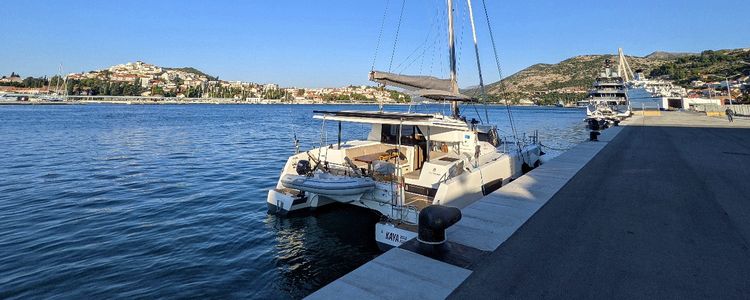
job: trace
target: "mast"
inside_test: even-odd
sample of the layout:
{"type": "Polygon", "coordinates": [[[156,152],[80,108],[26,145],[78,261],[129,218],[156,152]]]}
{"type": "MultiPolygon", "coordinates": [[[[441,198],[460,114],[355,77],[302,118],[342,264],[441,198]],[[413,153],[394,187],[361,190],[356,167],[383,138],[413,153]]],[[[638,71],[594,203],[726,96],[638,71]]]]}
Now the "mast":
{"type": "MultiPolygon", "coordinates": [[[[481,96],[484,97],[486,96],[486,93],[484,84],[479,52],[476,30],[471,0],[467,0],[467,3],[472,31],[473,38],[478,71],[481,96]]],[[[485,118],[488,123],[489,121],[488,113],[487,111],[486,102],[485,105],[485,118]]],[[[485,101],[483,97],[483,103],[485,101]]]]}
{"type": "Polygon", "coordinates": [[[634,78],[634,75],[627,60],[625,56],[622,48],[618,48],[619,61],[618,68],[618,74],[622,77],[623,77],[626,82],[629,81],[634,78]]]}
{"type": "MultiPolygon", "coordinates": [[[[451,92],[456,94],[460,92],[459,91],[457,80],[456,53],[455,48],[454,25],[453,12],[453,0],[447,0],[448,26],[448,35],[450,66],[450,70],[451,92]]],[[[457,101],[451,101],[451,108],[452,114],[454,118],[459,118],[460,114],[457,101]]]]}

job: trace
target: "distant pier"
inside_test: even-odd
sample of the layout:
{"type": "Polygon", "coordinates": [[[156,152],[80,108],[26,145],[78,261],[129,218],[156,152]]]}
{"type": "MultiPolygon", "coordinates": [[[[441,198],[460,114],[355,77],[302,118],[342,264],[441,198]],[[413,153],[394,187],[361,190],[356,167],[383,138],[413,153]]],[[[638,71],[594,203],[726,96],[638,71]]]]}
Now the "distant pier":
{"type": "Polygon", "coordinates": [[[560,298],[750,298],[750,184],[750,118],[736,118],[732,124],[725,118],[708,117],[703,114],[683,112],[663,112],[657,115],[634,116],[621,126],[605,130],[597,142],[585,142],[464,209],[462,220],[448,230],[448,241],[451,251],[439,257],[427,257],[411,251],[415,240],[387,252],[309,296],[309,299],[347,298],[358,299],[409,299],[560,298]]]}

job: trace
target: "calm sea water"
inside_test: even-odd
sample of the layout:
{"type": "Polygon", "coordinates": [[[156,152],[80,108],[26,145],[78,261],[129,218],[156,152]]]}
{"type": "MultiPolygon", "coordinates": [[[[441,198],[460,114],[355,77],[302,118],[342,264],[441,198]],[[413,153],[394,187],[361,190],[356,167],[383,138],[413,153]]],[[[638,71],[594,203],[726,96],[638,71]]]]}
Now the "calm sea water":
{"type": "MultiPolygon", "coordinates": [[[[15,298],[279,298],[301,298],[380,254],[373,240],[377,215],[366,210],[343,206],[332,206],[307,215],[283,219],[266,215],[266,191],[274,186],[283,163],[294,150],[292,139],[296,133],[305,149],[319,144],[324,137],[331,143],[336,139],[334,124],[326,124],[328,135],[321,137],[322,121],[311,120],[313,110],[358,109],[362,106],[295,106],[209,105],[161,106],[90,105],[82,106],[0,106],[0,299],[15,298]]],[[[539,130],[542,142],[554,148],[568,148],[586,137],[581,110],[546,108],[512,108],[519,132],[539,130]]],[[[490,107],[490,118],[505,131],[510,132],[505,107],[490,107]]],[[[345,124],[345,139],[366,137],[367,127],[345,124]]],[[[420,112],[446,110],[445,106],[417,107],[420,112]]],[[[463,109],[473,118],[474,110],[470,107],[463,109]]],[[[393,107],[388,110],[404,110],[408,107],[393,107]]]]}

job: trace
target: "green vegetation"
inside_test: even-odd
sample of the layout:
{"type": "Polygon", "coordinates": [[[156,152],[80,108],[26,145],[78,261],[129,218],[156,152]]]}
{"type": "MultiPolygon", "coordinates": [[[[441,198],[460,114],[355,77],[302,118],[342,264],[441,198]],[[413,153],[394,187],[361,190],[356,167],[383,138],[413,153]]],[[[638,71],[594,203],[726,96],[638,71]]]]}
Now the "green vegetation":
{"type": "Polygon", "coordinates": [[[283,91],[279,89],[268,89],[270,90],[265,90],[262,94],[261,98],[266,99],[281,99],[285,96],[283,91]]]}
{"type": "MultiPolygon", "coordinates": [[[[530,100],[538,104],[554,104],[561,100],[566,103],[570,103],[583,99],[597,76],[602,70],[606,59],[612,59],[615,70],[617,57],[612,55],[585,55],[568,59],[556,64],[537,64],[523,70],[503,80],[502,85],[498,82],[486,86],[487,93],[493,96],[487,99],[491,102],[506,98],[515,104],[523,99],[530,100]]],[[[711,81],[720,81],[726,76],[731,79],[743,75],[750,75],[750,51],[740,50],[705,51],[699,54],[655,52],[645,57],[626,57],[633,71],[642,70],[651,77],[661,77],[674,80],[679,84],[686,87],[694,80],[711,81]]],[[[477,95],[477,90],[469,90],[463,92],[469,95],[477,95]]]]}
{"type": "Polygon", "coordinates": [[[581,100],[585,99],[587,95],[586,93],[568,93],[552,92],[552,93],[541,95],[534,99],[536,104],[541,105],[554,105],[560,102],[567,104],[571,104],[581,100]]]}
{"type": "Polygon", "coordinates": [[[168,70],[181,71],[194,74],[201,76],[205,76],[208,80],[213,81],[218,81],[219,77],[218,76],[214,77],[207,74],[199,70],[192,67],[183,67],[181,68],[163,68],[164,70],[168,70]]]}
{"type": "Polygon", "coordinates": [[[361,102],[371,101],[372,99],[369,98],[365,95],[357,93],[352,93],[350,96],[351,99],[356,101],[361,102]]]}
{"type": "Polygon", "coordinates": [[[389,91],[389,98],[397,102],[402,103],[407,103],[411,102],[411,98],[412,97],[407,94],[396,91],[389,91]]]}
{"type": "MultiPolygon", "coordinates": [[[[0,86],[10,86],[24,88],[39,88],[47,86],[49,81],[46,77],[36,78],[32,77],[28,77],[19,82],[0,82],[0,86]]],[[[18,74],[12,73],[10,78],[18,78],[18,74]]]]}
{"type": "Polygon", "coordinates": [[[692,55],[678,58],[672,61],[666,63],[651,71],[651,77],[663,77],[677,81],[678,84],[687,85],[696,80],[702,80],[713,81],[720,80],[724,77],[732,78],[741,75],[750,75],[750,51],[736,50],[730,50],[710,51],[705,51],[698,55],[692,55]]]}
{"type": "Polygon", "coordinates": [[[145,91],[137,80],[132,83],[122,82],[114,82],[95,79],[84,79],[80,80],[67,80],[67,93],[70,95],[100,95],[123,96],[140,96],[145,91]]]}

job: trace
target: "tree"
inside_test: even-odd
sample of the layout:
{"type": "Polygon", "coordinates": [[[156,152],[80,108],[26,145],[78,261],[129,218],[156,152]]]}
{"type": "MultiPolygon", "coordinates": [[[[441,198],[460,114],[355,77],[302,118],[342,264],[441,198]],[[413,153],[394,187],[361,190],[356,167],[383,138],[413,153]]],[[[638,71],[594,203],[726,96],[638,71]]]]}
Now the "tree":
{"type": "Polygon", "coordinates": [[[161,86],[153,86],[151,92],[151,94],[152,96],[159,95],[163,96],[165,93],[165,92],[161,86]]]}
{"type": "Polygon", "coordinates": [[[350,97],[351,97],[352,100],[359,101],[366,101],[370,100],[368,97],[362,94],[356,93],[352,93],[350,97]]]}
{"type": "Polygon", "coordinates": [[[397,102],[402,102],[406,103],[407,102],[411,102],[411,98],[409,95],[395,91],[389,91],[389,98],[397,102]]]}

